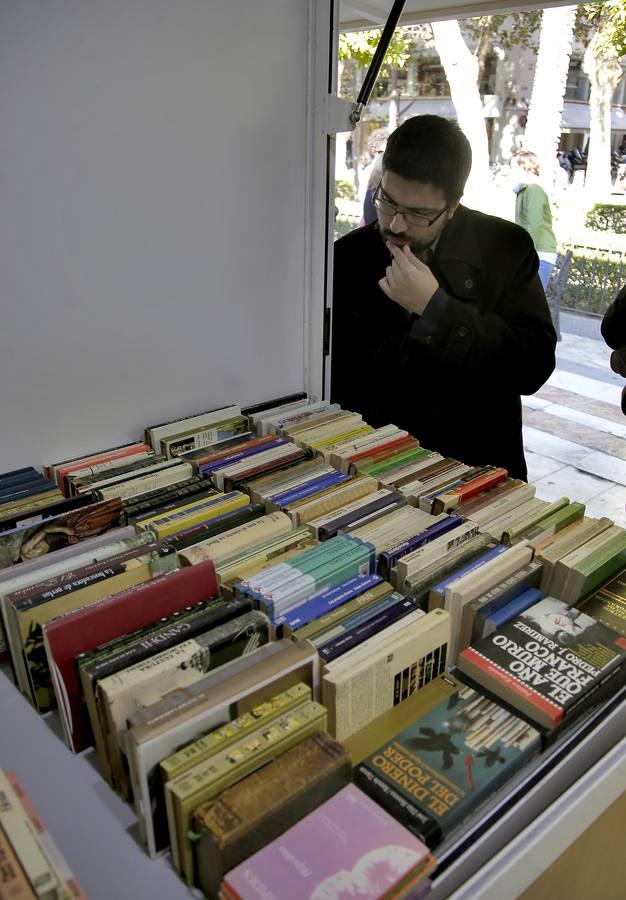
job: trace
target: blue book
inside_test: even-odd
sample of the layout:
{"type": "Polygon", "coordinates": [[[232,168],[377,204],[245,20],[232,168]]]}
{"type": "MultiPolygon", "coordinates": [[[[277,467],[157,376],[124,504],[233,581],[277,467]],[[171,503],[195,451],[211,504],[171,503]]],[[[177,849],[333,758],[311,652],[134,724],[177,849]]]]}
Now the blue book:
{"type": "Polygon", "coordinates": [[[406,599],[406,596],[396,591],[392,591],[374,603],[360,609],[339,623],[331,625],[332,635],[321,633],[309,639],[316,647],[321,646],[343,633],[347,632],[360,625],[389,608],[406,599]]]}
{"type": "Polygon", "coordinates": [[[301,627],[309,622],[321,617],[331,610],[340,606],[384,580],[379,575],[373,574],[355,576],[330,589],[316,593],[306,601],[288,612],[284,615],[277,618],[276,626],[286,624],[293,630],[301,627]]]}
{"type": "Polygon", "coordinates": [[[29,466],[14,470],[8,471],[0,474],[0,483],[6,479],[21,475],[33,475],[40,474],[36,468],[32,466],[29,466]]]}
{"type": "Polygon", "coordinates": [[[354,647],[358,646],[370,637],[378,633],[400,619],[419,609],[419,603],[411,598],[403,598],[397,603],[383,610],[377,615],[360,624],[318,647],[318,653],[322,661],[329,662],[335,659],[354,647]]]}
{"type": "Polygon", "coordinates": [[[329,487],[347,480],[351,480],[353,476],[335,471],[312,479],[306,483],[274,495],[269,497],[270,502],[281,508],[304,499],[312,494],[317,493],[329,487]]]}
{"type": "Polygon", "coordinates": [[[542,599],[542,592],[537,588],[528,588],[499,609],[486,616],[482,612],[477,615],[477,619],[481,619],[484,623],[480,636],[484,637],[490,634],[542,599]]]}
{"type": "Polygon", "coordinates": [[[198,467],[200,471],[204,476],[217,470],[234,464],[241,460],[275,448],[288,442],[285,438],[276,438],[275,440],[259,445],[238,451],[213,462],[202,464],[198,467]]]}
{"type": "Polygon", "coordinates": [[[461,525],[463,521],[459,515],[449,514],[416,534],[386,551],[379,553],[378,570],[383,577],[388,577],[398,559],[451,530],[461,525]]]}
{"type": "Polygon", "coordinates": [[[436,593],[443,603],[446,588],[452,584],[456,580],[480,567],[506,550],[506,546],[502,544],[498,544],[497,546],[485,552],[470,562],[464,565],[430,588],[429,596],[430,598],[429,609],[433,609],[432,602],[436,593]]]}

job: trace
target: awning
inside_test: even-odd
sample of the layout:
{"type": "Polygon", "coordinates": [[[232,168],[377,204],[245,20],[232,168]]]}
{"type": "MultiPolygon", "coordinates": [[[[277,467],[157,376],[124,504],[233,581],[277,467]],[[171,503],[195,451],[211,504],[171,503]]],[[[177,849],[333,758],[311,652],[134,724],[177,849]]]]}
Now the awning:
{"type": "MultiPolygon", "coordinates": [[[[490,14],[506,14],[522,8],[522,10],[571,5],[571,0],[514,0],[507,2],[502,0],[446,0],[407,0],[399,23],[404,25],[428,22],[439,19],[462,18],[490,14]]],[[[340,27],[343,32],[382,27],[385,23],[393,4],[393,0],[340,0],[340,27]]]]}
{"type": "MultiPolygon", "coordinates": [[[[589,132],[590,114],[589,103],[580,101],[565,101],[562,122],[562,130],[567,133],[578,132],[589,132]]],[[[611,128],[613,132],[618,131],[626,132],[626,108],[619,106],[613,106],[611,114],[611,128]]]]}

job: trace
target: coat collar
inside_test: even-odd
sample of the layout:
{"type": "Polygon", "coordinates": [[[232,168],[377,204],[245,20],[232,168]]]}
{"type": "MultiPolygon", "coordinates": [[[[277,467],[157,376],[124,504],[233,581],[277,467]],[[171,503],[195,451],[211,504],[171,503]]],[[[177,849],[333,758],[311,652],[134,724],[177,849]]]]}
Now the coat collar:
{"type": "Polygon", "coordinates": [[[457,209],[453,217],[448,223],[441,234],[435,253],[435,262],[440,263],[450,260],[460,261],[478,269],[483,269],[483,252],[477,237],[477,231],[473,217],[473,211],[461,205],[457,209]]]}

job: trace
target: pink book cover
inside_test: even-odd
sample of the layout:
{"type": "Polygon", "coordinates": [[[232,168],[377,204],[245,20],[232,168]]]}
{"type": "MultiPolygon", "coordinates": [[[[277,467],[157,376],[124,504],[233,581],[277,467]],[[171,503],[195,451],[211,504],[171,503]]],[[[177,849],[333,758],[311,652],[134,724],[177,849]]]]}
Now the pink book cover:
{"type": "Polygon", "coordinates": [[[348,785],[274,841],[229,872],[223,882],[222,895],[229,898],[287,900],[298,898],[310,900],[352,900],[356,897],[366,900],[391,896],[399,882],[410,881],[412,873],[429,862],[430,855],[427,847],[355,786],[348,785]]]}
{"type": "Polygon", "coordinates": [[[69,748],[75,752],[80,752],[91,744],[91,731],[87,713],[82,704],[78,677],[74,657],[99,645],[131,632],[200,601],[215,596],[218,591],[214,565],[210,559],[196,565],[179,569],[162,575],[57,618],[43,627],[44,636],[50,669],[69,748]]]}

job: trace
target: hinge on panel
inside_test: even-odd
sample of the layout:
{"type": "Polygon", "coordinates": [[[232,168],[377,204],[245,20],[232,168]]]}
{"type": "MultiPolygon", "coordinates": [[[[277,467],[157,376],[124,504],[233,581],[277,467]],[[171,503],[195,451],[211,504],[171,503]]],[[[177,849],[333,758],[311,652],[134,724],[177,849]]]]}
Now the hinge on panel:
{"type": "Polygon", "coordinates": [[[324,310],[323,339],[323,355],[326,356],[330,354],[330,339],[331,317],[331,309],[327,306],[324,310]]]}

